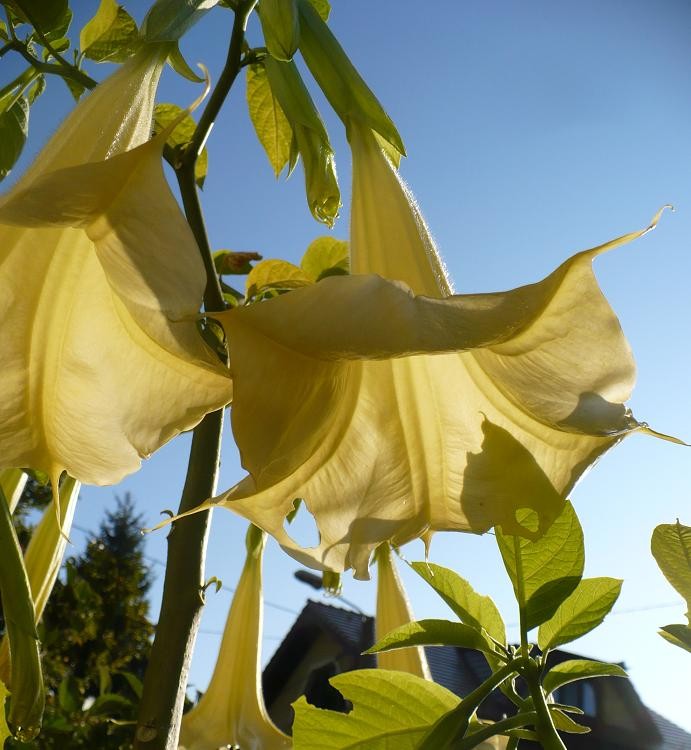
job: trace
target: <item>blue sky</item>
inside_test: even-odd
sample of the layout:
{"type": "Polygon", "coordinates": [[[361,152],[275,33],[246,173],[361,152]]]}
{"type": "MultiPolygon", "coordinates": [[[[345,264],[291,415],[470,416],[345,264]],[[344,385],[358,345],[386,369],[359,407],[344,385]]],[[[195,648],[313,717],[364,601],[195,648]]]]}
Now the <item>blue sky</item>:
{"type": "MultiPolygon", "coordinates": [[[[631,404],[636,416],[661,431],[691,440],[689,388],[691,299],[689,292],[691,227],[691,8],[685,0],[584,0],[571,4],[537,0],[428,0],[333,0],[331,27],[399,127],[409,153],[400,170],[420,202],[458,292],[496,291],[539,280],[574,252],[644,226],[662,204],[673,203],[677,212],[663,216],[657,231],[596,261],[597,278],[621,321],[638,363],[638,383],[631,404]]],[[[637,690],[647,704],[691,731],[688,709],[689,657],[656,635],[658,626],[683,620],[684,605],[656,568],[648,547],[654,525],[679,519],[690,524],[690,449],[635,435],[603,457],[571,495],[586,536],[586,575],[624,578],[622,598],[603,626],[571,647],[588,656],[626,663],[637,690]]],[[[306,207],[300,167],[288,182],[275,180],[248,121],[244,99],[244,81],[240,78],[208,141],[211,165],[202,199],[214,248],[257,250],[265,256],[297,260],[313,238],[328,231],[313,221],[306,207]]],[[[116,493],[131,491],[150,524],[162,508],[176,508],[184,474],[187,440],[185,436],[165,448],[118,488],[84,489],[76,523],[93,529],[116,493]]],[[[432,544],[431,559],[464,574],[478,590],[494,597],[509,624],[518,619],[493,538],[439,533],[432,544]]],[[[215,510],[207,571],[232,588],[242,566],[244,523],[225,511],[215,510]]],[[[233,15],[217,8],[183,42],[189,62],[205,62],[217,80],[233,15]]],[[[231,594],[209,594],[190,681],[203,690],[212,668],[231,594]]],[[[296,565],[271,543],[265,560],[266,600],[297,613],[311,592],[291,578],[296,565]]],[[[54,81],[32,114],[32,136],[24,166],[71,103],[60,82],[54,81]]],[[[314,93],[334,143],[344,199],[343,213],[332,234],[347,239],[349,156],[342,127],[318,92],[314,93]]],[[[432,593],[403,571],[417,617],[451,615],[432,593]]],[[[264,657],[268,658],[294,619],[292,612],[266,607],[264,657]]],[[[160,99],[187,105],[199,90],[167,71],[160,89],[160,99]]],[[[343,594],[371,613],[374,605],[374,586],[345,577],[343,594]]],[[[220,488],[228,487],[243,475],[227,428],[220,488]]],[[[148,555],[165,559],[164,532],[147,537],[148,555]]],[[[421,543],[403,549],[408,560],[423,557],[421,543]]],[[[147,3],[136,1],[125,6],[140,19],[147,3]]],[[[86,19],[98,3],[82,2],[79,15],[86,19]]],[[[157,615],[158,584],[153,592],[152,617],[157,615]]]]}

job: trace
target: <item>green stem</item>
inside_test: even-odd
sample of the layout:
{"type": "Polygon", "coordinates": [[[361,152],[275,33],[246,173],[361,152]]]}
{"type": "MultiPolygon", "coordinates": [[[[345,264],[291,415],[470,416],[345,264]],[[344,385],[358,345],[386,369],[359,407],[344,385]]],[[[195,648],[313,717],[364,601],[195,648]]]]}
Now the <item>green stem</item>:
{"type": "Polygon", "coordinates": [[[535,730],[539,736],[540,742],[544,750],[567,750],[554,726],[540,681],[540,671],[537,664],[533,663],[522,673],[528,687],[534,706],[536,714],[535,730]]]}
{"type": "Polygon", "coordinates": [[[201,151],[230,90],[241,68],[241,58],[246,26],[249,17],[258,0],[244,0],[238,4],[225,66],[201,116],[194,134],[182,157],[180,167],[184,167],[194,163],[201,151]]]}
{"type": "MultiPolygon", "coordinates": [[[[168,538],[168,553],[161,609],[144,682],[134,746],[135,750],[177,750],[179,734],[190,662],[204,602],[204,566],[209,523],[209,511],[203,511],[176,521],[168,538]]],[[[206,268],[207,276],[204,304],[207,311],[221,311],[225,305],[214,266],[194,177],[194,166],[218,114],[240,69],[241,54],[247,20],[257,0],[247,0],[240,4],[236,13],[225,67],[196,128],[190,143],[180,159],[173,164],[180,187],[184,210],[206,268]]],[[[183,513],[194,508],[215,493],[220,451],[223,410],[206,416],[194,431],[185,485],[179,511],[183,513]]]]}
{"type": "Polygon", "coordinates": [[[466,737],[454,746],[454,750],[472,750],[485,740],[492,738],[494,736],[507,732],[512,729],[523,727],[534,722],[536,718],[536,712],[523,712],[491,724],[478,731],[471,734],[466,737]]]}
{"type": "Polygon", "coordinates": [[[53,64],[40,60],[30,53],[25,44],[15,38],[6,44],[0,51],[0,57],[10,51],[16,51],[30,64],[40,73],[52,75],[58,75],[63,78],[69,78],[82,85],[87,89],[92,89],[98,84],[95,80],[65,60],[60,64],[53,64]]]}
{"type": "Polygon", "coordinates": [[[525,599],[525,590],[524,586],[522,558],[520,552],[520,543],[518,537],[514,537],[514,554],[516,570],[517,593],[517,599],[519,607],[520,638],[521,642],[521,651],[526,658],[529,654],[526,622],[525,599]]]}

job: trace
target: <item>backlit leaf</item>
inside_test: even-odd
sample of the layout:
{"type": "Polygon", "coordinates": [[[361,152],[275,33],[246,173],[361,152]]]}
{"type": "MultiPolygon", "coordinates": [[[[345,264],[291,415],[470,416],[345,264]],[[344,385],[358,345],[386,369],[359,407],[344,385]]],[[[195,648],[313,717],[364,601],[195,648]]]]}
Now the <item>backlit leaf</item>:
{"type": "Polygon", "coordinates": [[[669,642],[691,653],[691,627],[683,624],[673,624],[662,627],[659,632],[662,637],[669,642]]]}
{"type": "Polygon", "coordinates": [[[395,746],[396,750],[415,750],[420,739],[435,721],[459,704],[459,698],[449,691],[433,682],[406,673],[378,669],[352,671],[335,676],[329,681],[353,706],[353,710],[348,714],[320,709],[308,704],[303,696],[294,703],[295,717],[293,728],[294,750],[354,750],[385,750],[395,746]]]}
{"type": "Polygon", "coordinates": [[[622,581],[617,579],[602,577],[582,580],[568,598],[564,601],[551,619],[542,624],[538,632],[538,644],[543,651],[573,641],[589,632],[599,625],[612,608],[620,593],[622,581]]]}
{"type": "Polygon", "coordinates": [[[276,289],[281,290],[297,288],[311,284],[312,282],[302,269],[286,261],[271,259],[262,261],[252,268],[246,279],[246,295],[249,299],[268,290],[276,289]]]}
{"type": "MultiPolygon", "coordinates": [[[[582,576],[585,558],[582,529],[571,503],[567,501],[560,514],[542,537],[534,541],[521,537],[504,534],[500,528],[496,528],[496,538],[505,566],[513,585],[517,601],[525,607],[526,627],[530,630],[550,618],[565,599],[577,586],[582,576]]],[[[538,521],[535,512],[522,508],[516,515],[518,522],[527,527],[538,521]]]]}
{"type": "Polygon", "coordinates": [[[494,653],[494,648],[490,641],[481,632],[470,626],[462,623],[450,622],[446,620],[428,619],[412,622],[397,628],[382,638],[365,653],[374,653],[412,646],[427,646],[446,645],[479,650],[485,652],[494,653]]]}
{"type": "Polygon", "coordinates": [[[86,57],[97,62],[123,62],[136,52],[141,43],[138,32],[137,24],[124,8],[114,0],[102,0],[95,15],[83,28],[80,33],[80,47],[86,57]]]}
{"type": "Polygon", "coordinates": [[[651,550],[662,572],[669,582],[685,600],[688,608],[687,615],[691,623],[691,527],[683,525],[678,520],[676,524],[664,524],[657,526],[653,533],[651,543],[651,550]]]}
{"type": "Polygon", "coordinates": [[[441,566],[424,562],[415,562],[410,565],[441,597],[460,619],[464,623],[478,630],[484,628],[490,636],[502,643],[506,642],[505,626],[501,616],[496,606],[490,597],[478,594],[467,581],[453,571],[441,566]]]}
{"type": "Polygon", "coordinates": [[[340,240],[329,236],[322,236],[314,240],[307,249],[301,261],[301,268],[310,279],[316,282],[323,278],[330,276],[349,274],[349,247],[347,241],[340,240]]]}
{"type": "MultiPolygon", "coordinates": [[[[184,148],[191,140],[197,124],[188,112],[168,137],[167,144],[173,148],[184,148]]],[[[178,118],[183,112],[182,108],[174,104],[168,103],[156,104],[154,115],[154,132],[159,133],[178,118]]],[[[203,187],[207,172],[208,164],[208,155],[205,147],[195,161],[195,180],[199,188],[203,187]]]]}
{"type": "Polygon", "coordinates": [[[12,168],[19,157],[26,141],[28,130],[29,106],[27,98],[22,96],[6,111],[0,113],[0,180],[5,178],[12,168]]]}
{"type": "Polygon", "coordinates": [[[599,677],[627,677],[626,672],[620,665],[582,659],[564,661],[554,666],[543,679],[543,686],[546,693],[551,693],[560,687],[574,681],[599,677]]]}
{"type": "Polygon", "coordinates": [[[264,67],[260,65],[252,65],[247,68],[247,101],[250,117],[258,138],[266,153],[274,172],[277,178],[289,160],[291,140],[293,136],[291,127],[284,113],[273,94],[264,67]]]}

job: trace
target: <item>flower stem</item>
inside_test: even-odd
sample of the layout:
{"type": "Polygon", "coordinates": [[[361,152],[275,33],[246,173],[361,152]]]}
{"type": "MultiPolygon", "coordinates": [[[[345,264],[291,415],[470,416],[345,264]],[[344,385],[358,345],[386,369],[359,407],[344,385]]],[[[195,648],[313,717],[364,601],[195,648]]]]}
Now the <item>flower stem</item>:
{"type": "Polygon", "coordinates": [[[536,712],[526,712],[518,714],[488,725],[482,729],[467,736],[461,741],[454,746],[454,750],[472,750],[485,740],[515,728],[520,728],[535,721],[536,712]]]}
{"type": "Polygon", "coordinates": [[[540,670],[534,662],[523,674],[533,702],[536,714],[535,729],[539,737],[540,742],[544,750],[567,750],[554,726],[540,681],[540,670]]]}
{"type": "MultiPolygon", "coordinates": [[[[210,515],[208,510],[176,521],[168,538],[168,553],[161,609],[144,682],[134,746],[135,750],[177,750],[188,674],[204,601],[205,557],[210,515]]],[[[194,177],[194,166],[219,112],[240,69],[242,48],[247,20],[257,0],[246,0],[237,7],[226,63],[188,147],[178,161],[173,164],[179,184],[186,217],[197,242],[207,273],[204,307],[208,311],[221,311],[225,305],[214,267],[194,177]]],[[[221,442],[223,409],[207,415],[194,430],[186,479],[179,512],[191,510],[215,493],[221,442]]]]}

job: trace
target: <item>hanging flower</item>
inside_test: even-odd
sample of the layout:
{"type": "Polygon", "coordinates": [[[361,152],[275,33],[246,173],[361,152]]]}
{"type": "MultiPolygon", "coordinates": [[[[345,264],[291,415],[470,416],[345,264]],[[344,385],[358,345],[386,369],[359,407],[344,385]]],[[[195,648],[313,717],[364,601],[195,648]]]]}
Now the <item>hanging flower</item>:
{"type": "Polygon", "coordinates": [[[624,405],[634,383],[634,362],[618,321],[599,288],[592,271],[592,260],[600,253],[644,234],[650,227],[573,256],[543,281],[502,293],[452,296],[443,267],[417,206],[369,129],[352,122],[349,131],[354,160],[351,241],[352,276],[327,279],[273,300],[220,315],[228,336],[234,389],[233,428],[249,476],[214,501],[236,511],[275,536],[287,552],[306,565],[338,571],[353,567],[356,577],[367,578],[371,552],[385,540],[397,546],[422,535],[427,541],[435,530],[485,531],[498,524],[505,532],[534,537],[549,527],[578,478],[599,456],[633,430],[646,430],[624,405]],[[303,498],[320,531],[320,544],[304,549],[290,537],[283,524],[295,498],[303,498]],[[538,512],[540,529],[527,529],[516,520],[516,510],[525,507],[538,512]],[[401,281],[389,282],[371,272],[401,281]]]}
{"type": "MultiPolygon", "coordinates": [[[[377,563],[377,596],[375,626],[375,642],[380,641],[385,635],[399,627],[407,624],[415,619],[407,596],[393,561],[389,544],[385,543],[378,547],[375,556],[377,563]]],[[[426,679],[432,679],[424,648],[419,646],[377,653],[377,667],[393,670],[404,671],[426,679]]]]}
{"type": "Polygon", "coordinates": [[[3,467],[30,466],[49,474],[55,487],[63,469],[81,482],[111,484],[138,468],[140,461],[181,431],[193,427],[207,412],[224,405],[230,398],[227,374],[201,340],[196,321],[205,283],[204,269],[194,239],[165,181],[160,159],[167,132],[149,141],[156,84],[169,47],[150,43],[75,108],[18,183],[0,201],[0,286],[2,305],[0,389],[2,393],[0,447],[3,467]]]}
{"type": "Polygon", "coordinates": [[[251,525],[246,536],[247,557],[233,600],[226,624],[217,661],[209,686],[197,705],[183,716],[180,739],[180,750],[215,750],[219,748],[239,746],[244,750],[274,750],[291,747],[291,741],[271,721],[266,711],[262,695],[260,659],[262,624],[262,558],[266,535],[259,529],[251,525]]]}

